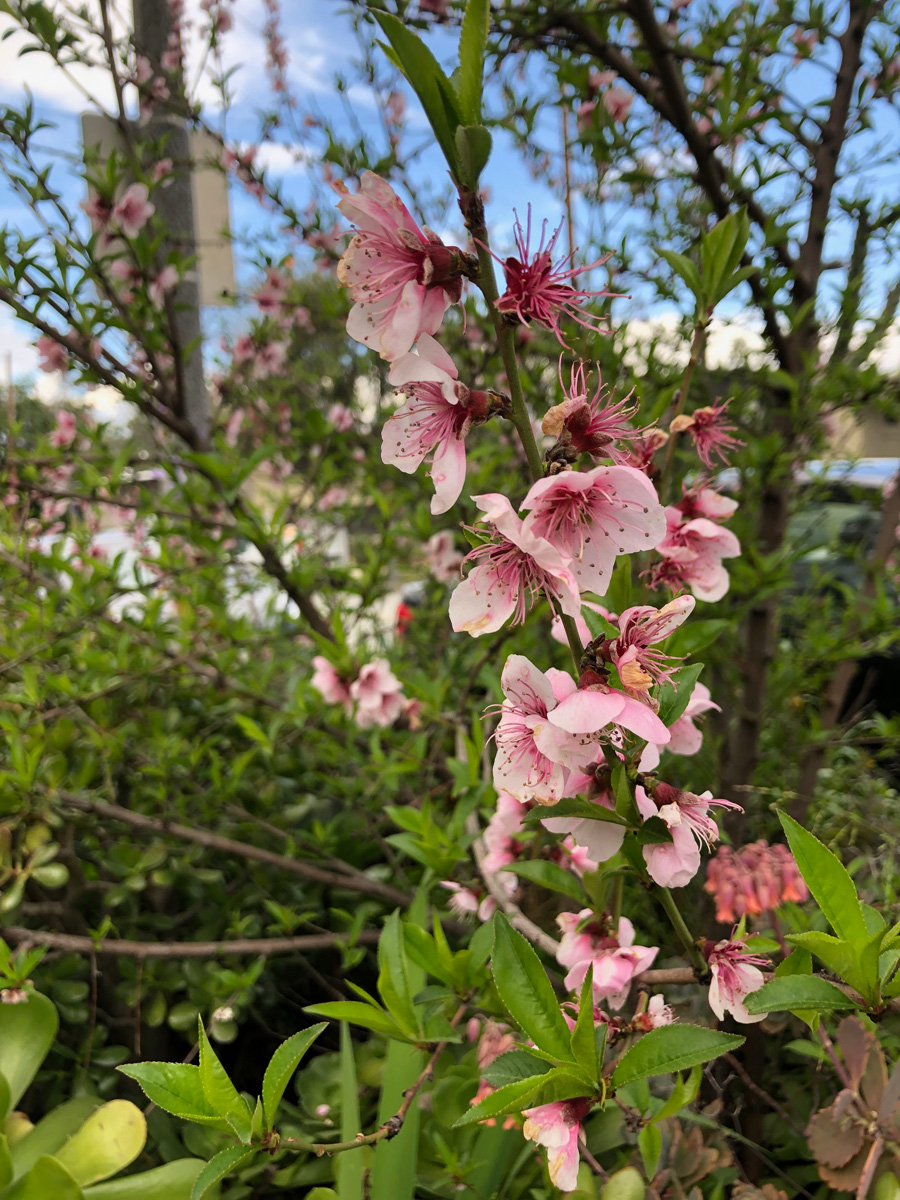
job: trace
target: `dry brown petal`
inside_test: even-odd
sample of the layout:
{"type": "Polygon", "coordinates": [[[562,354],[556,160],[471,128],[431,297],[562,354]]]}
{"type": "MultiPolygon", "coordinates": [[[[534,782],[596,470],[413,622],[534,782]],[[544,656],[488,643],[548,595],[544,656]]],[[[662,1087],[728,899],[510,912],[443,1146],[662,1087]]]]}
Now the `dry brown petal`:
{"type": "Polygon", "coordinates": [[[864,1142],[864,1131],[859,1124],[837,1116],[833,1105],[816,1112],[809,1123],[806,1133],[811,1152],[819,1164],[832,1168],[840,1168],[846,1164],[858,1153],[864,1142]]]}
{"type": "Polygon", "coordinates": [[[546,435],[558,437],[563,430],[565,418],[565,403],[561,403],[548,410],[543,419],[541,424],[542,432],[546,435]]]}
{"type": "Polygon", "coordinates": [[[874,1042],[873,1036],[864,1026],[858,1017],[850,1016],[843,1019],[838,1027],[836,1041],[841,1051],[854,1089],[858,1089],[865,1068],[867,1056],[874,1042]]]}
{"type": "Polygon", "coordinates": [[[771,1184],[765,1184],[759,1188],[749,1183],[742,1182],[735,1185],[731,1193],[730,1200],[788,1200],[788,1194],[771,1184]]]}
{"type": "Polygon", "coordinates": [[[690,429],[694,424],[694,417],[684,414],[679,414],[672,419],[669,426],[669,432],[672,434],[677,434],[690,429]]]}
{"type": "Polygon", "coordinates": [[[865,1102],[872,1110],[877,1112],[881,1105],[887,1081],[887,1070],[883,1053],[879,1045],[874,1041],[863,1072],[860,1084],[860,1091],[865,1102]]]}

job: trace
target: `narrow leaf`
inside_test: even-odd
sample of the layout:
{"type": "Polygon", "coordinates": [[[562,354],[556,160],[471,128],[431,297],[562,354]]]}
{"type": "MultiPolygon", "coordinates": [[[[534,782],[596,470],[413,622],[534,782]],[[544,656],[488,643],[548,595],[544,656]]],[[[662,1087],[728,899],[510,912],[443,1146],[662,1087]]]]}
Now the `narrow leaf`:
{"type": "Polygon", "coordinates": [[[738,1047],[745,1041],[743,1037],[727,1034],[701,1026],[675,1024],[651,1030],[623,1055],[616,1065],[612,1078],[613,1086],[617,1087],[633,1081],[669,1073],[706,1062],[738,1047]]]}
{"type": "Polygon", "coordinates": [[[468,0],[461,30],[459,48],[459,104],[464,122],[474,125],[481,121],[481,105],[484,59],[490,23],[490,0],[468,0]]]}
{"type": "Polygon", "coordinates": [[[832,983],[817,976],[796,975],[773,979],[745,997],[745,1005],[749,1013],[756,1014],[777,1011],[794,1011],[799,1010],[823,1012],[855,1009],[856,1005],[847,995],[832,983]]]}
{"type": "Polygon", "coordinates": [[[536,1046],[562,1061],[572,1061],[568,1028],[545,970],[533,948],[500,914],[496,914],[494,943],[492,959],[494,983],[507,1010],[526,1035],[532,1039],[536,1046]]]}
{"type": "Polygon", "coordinates": [[[247,1110],[247,1106],[219,1061],[209,1042],[202,1020],[198,1018],[199,1062],[200,1080],[205,1098],[217,1113],[226,1120],[240,1139],[245,1142],[250,1138],[251,1115],[247,1110]]]}
{"type": "Polygon", "coordinates": [[[585,892],[579,880],[569,871],[555,863],[542,860],[532,860],[512,864],[503,868],[504,872],[511,873],[550,890],[563,894],[580,904],[585,903],[585,892]]]}
{"type": "Polygon", "coordinates": [[[274,1127],[276,1113],[287,1086],[308,1049],[327,1026],[324,1022],[297,1033],[285,1041],[275,1050],[265,1072],[262,1090],[262,1098],[267,1121],[270,1129],[274,1127]]]}
{"type": "Polygon", "coordinates": [[[780,812],[779,817],[800,872],[824,915],[840,937],[854,944],[861,945],[868,941],[868,931],[852,879],[838,858],[815,837],[784,812],[780,812]]]}
{"type": "Polygon", "coordinates": [[[191,1200],[203,1200],[221,1180],[247,1163],[256,1155],[257,1151],[243,1146],[231,1146],[217,1153],[206,1165],[196,1179],[191,1194],[191,1200]]]}

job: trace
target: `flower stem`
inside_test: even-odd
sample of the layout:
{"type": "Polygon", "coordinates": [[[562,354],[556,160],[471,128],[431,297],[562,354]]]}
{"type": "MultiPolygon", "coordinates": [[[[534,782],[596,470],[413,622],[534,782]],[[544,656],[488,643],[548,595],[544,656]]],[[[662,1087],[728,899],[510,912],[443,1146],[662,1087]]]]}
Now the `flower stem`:
{"type": "Polygon", "coordinates": [[[681,941],[688,956],[695,967],[704,974],[708,971],[708,965],[695,940],[691,934],[677,905],[669,889],[659,886],[654,890],[674,929],[681,941]]]}

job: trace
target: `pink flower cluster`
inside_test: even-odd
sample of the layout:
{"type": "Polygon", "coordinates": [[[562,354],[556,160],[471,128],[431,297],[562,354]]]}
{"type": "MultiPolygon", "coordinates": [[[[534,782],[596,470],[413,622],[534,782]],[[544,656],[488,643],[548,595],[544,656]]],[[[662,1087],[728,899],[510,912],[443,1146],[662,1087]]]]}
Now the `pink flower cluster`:
{"type": "Polygon", "coordinates": [[[315,671],[311,679],[312,686],[318,690],[328,704],[340,704],[348,715],[353,714],[359,728],[388,727],[409,708],[409,702],[403,693],[401,684],[385,659],[377,659],[363,666],[352,681],[341,675],[328,659],[320,655],[312,659],[315,671]]]}
{"type": "Polygon", "coordinates": [[[709,814],[710,807],[740,808],[727,800],[713,799],[711,793],[705,792],[701,795],[685,792],[659,780],[652,787],[652,796],[641,786],[636,787],[636,803],[643,820],[659,817],[666,826],[671,837],[671,842],[644,845],[642,851],[648,872],[654,881],[664,887],[683,887],[696,875],[701,863],[701,846],[710,847],[718,838],[718,827],[709,814]]]}
{"type": "Polygon", "coordinates": [[[737,506],[735,502],[706,487],[686,494],[679,504],[665,509],[667,532],[656,548],[664,561],[651,570],[651,587],[657,587],[664,583],[675,592],[687,586],[696,598],[710,602],[719,600],[726,594],[731,580],[721,560],[740,555],[740,544],[735,534],[716,523],[732,513],[737,506]]]}
{"type": "Polygon", "coordinates": [[[716,901],[716,921],[732,925],[744,915],[755,916],[771,911],[788,902],[804,903],[809,897],[808,888],[788,847],[778,843],[770,845],[762,839],[736,850],[726,846],[719,847],[717,855],[708,863],[704,888],[716,901]]]}

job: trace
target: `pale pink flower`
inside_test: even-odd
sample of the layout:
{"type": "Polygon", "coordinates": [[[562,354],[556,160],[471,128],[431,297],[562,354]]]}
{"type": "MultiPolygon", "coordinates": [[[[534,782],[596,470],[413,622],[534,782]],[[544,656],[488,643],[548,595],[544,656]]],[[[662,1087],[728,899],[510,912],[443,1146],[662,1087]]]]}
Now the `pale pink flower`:
{"type": "Polygon", "coordinates": [[[385,727],[390,725],[404,712],[407,700],[402,691],[402,685],[393,673],[387,660],[377,659],[362,667],[357,678],[350,686],[350,695],[356,703],[356,722],[362,729],[377,726],[385,727]]]}
{"type": "Polygon", "coordinates": [[[70,365],[69,354],[66,348],[53,338],[47,335],[43,335],[35,342],[35,347],[42,360],[39,364],[39,369],[47,373],[68,371],[70,365]]]}
{"type": "Polygon", "coordinates": [[[702,745],[702,734],[694,722],[694,718],[707,711],[721,711],[721,707],[711,701],[709,689],[699,681],[695,685],[686,709],[670,728],[670,741],[667,748],[672,753],[689,756],[697,753],[702,745]]]}
{"type": "Polygon", "coordinates": [[[440,531],[432,536],[425,544],[424,549],[427,564],[431,573],[438,582],[446,582],[458,575],[460,566],[463,560],[463,554],[455,548],[453,533],[450,529],[440,531]]]}
{"type": "Polygon", "coordinates": [[[349,685],[340,675],[328,659],[318,654],[312,660],[315,671],[311,679],[311,684],[323,697],[328,704],[341,704],[348,713],[352,710],[352,699],[349,685]]]}
{"type": "Polygon", "coordinates": [[[447,903],[453,912],[464,919],[477,915],[481,921],[488,921],[496,910],[496,903],[490,895],[480,897],[478,893],[453,881],[441,881],[440,885],[451,893],[447,903]]]}
{"type": "Polygon", "coordinates": [[[599,862],[591,857],[587,848],[576,841],[575,836],[571,834],[562,840],[558,847],[559,861],[580,877],[598,869],[599,862]]]}
{"type": "Polygon", "coordinates": [[[676,1021],[676,1016],[671,1007],[667,1005],[662,994],[655,994],[650,998],[646,1010],[636,1018],[635,1024],[644,1032],[648,1032],[653,1029],[672,1024],[676,1021]]]}
{"type": "Polygon", "coordinates": [[[112,211],[112,206],[97,194],[92,194],[87,199],[80,202],[80,206],[89,219],[94,233],[109,223],[112,211]]]}
{"type": "Polygon", "coordinates": [[[712,468],[714,455],[718,457],[723,463],[727,463],[729,452],[744,444],[741,440],[732,436],[736,427],[727,420],[727,408],[729,400],[714,405],[698,408],[691,415],[680,414],[671,421],[669,428],[670,434],[689,432],[693,440],[699,457],[707,468],[712,468]]]}
{"type": "Polygon", "coordinates": [[[165,302],[165,296],[178,284],[179,276],[177,268],[172,265],[166,265],[159,273],[156,278],[148,285],[148,293],[151,300],[157,308],[162,308],[165,302]]]}
{"type": "Polygon", "coordinates": [[[687,520],[703,517],[715,521],[725,521],[737,510],[738,502],[717,492],[708,486],[697,486],[689,489],[685,488],[682,500],[675,506],[687,520]]]}
{"type": "Polygon", "coordinates": [[[344,504],[349,499],[349,494],[347,489],[339,485],[336,485],[326,490],[319,498],[318,503],[319,510],[324,512],[344,504]]]}
{"type": "Polygon", "coordinates": [[[617,669],[622,683],[629,691],[648,698],[650,688],[671,678],[675,661],[660,651],[652,648],[654,644],[667,639],[693,611],[695,603],[694,598],[685,596],[674,599],[659,609],[649,606],[635,606],[624,611],[619,619],[619,635],[605,646],[605,651],[617,669]]]}
{"type": "Polygon", "coordinates": [[[585,1140],[582,1123],[592,1107],[592,1102],[587,1099],[573,1099],[539,1106],[522,1111],[526,1119],[522,1131],[525,1138],[545,1147],[548,1152],[548,1168],[551,1182],[564,1193],[576,1189],[580,1155],[578,1143],[585,1140]]]}
{"type": "MultiPolygon", "coordinates": [[[[483,839],[486,852],[482,865],[483,870],[492,875],[501,872],[503,868],[517,861],[521,846],[517,839],[523,828],[522,820],[529,807],[521,803],[507,791],[499,791],[497,807],[484,832],[483,839]]],[[[510,896],[515,890],[518,883],[513,873],[502,873],[497,880],[510,896]]]]}
{"type": "Polygon", "coordinates": [[[545,246],[547,222],[543,221],[540,242],[532,257],[531,250],[531,209],[529,205],[525,231],[516,215],[514,234],[518,257],[509,257],[502,263],[507,289],[497,302],[497,308],[503,313],[514,313],[524,325],[534,322],[552,331],[561,345],[565,346],[560,327],[561,317],[567,316],[586,328],[602,330],[601,318],[585,311],[583,304],[587,299],[614,295],[606,291],[588,291],[576,288],[571,282],[576,276],[604,264],[608,255],[584,267],[565,267],[572,257],[571,253],[553,263],[553,252],[562,228],[562,221],[545,246]]]}
{"type": "Polygon", "coordinates": [[[564,698],[548,716],[548,720],[559,729],[575,735],[594,737],[611,725],[630,731],[638,737],[659,744],[666,744],[670,733],[650,706],[625,693],[611,688],[602,674],[591,668],[582,672],[577,688],[564,698]]]}
{"type": "Polygon", "coordinates": [[[255,358],[257,351],[256,345],[252,337],[248,335],[241,335],[235,339],[233,350],[233,365],[238,366],[255,358]]]}
{"type": "Polygon", "coordinates": [[[134,183],[128,187],[120,199],[112,208],[111,221],[125,237],[135,238],[155,211],[155,206],[148,200],[149,188],[144,183],[134,183]]]}
{"type": "Polygon", "coordinates": [[[253,369],[253,376],[257,379],[266,378],[279,373],[284,367],[287,356],[287,345],[281,342],[270,341],[257,349],[253,369]]]}
{"type": "Polygon", "coordinates": [[[59,410],[56,415],[56,426],[49,439],[52,446],[59,448],[65,448],[70,447],[75,438],[77,430],[76,418],[72,413],[65,410],[59,410]]]}
{"type": "Polygon", "coordinates": [[[350,336],[373,349],[389,361],[406,353],[422,333],[433,334],[439,330],[447,306],[460,300],[462,253],[457,247],[446,247],[434,233],[420,229],[406,208],[388,184],[368,170],[362,176],[360,193],[353,196],[343,184],[335,184],[342,196],[338,206],[345,217],[359,227],[338,264],[338,279],[350,292],[354,302],[346,327],[350,336]]]}
{"type": "Polygon", "coordinates": [[[679,586],[688,586],[696,598],[710,602],[719,600],[727,593],[730,582],[728,572],[722,565],[722,559],[739,556],[741,544],[732,532],[717,525],[707,518],[685,520],[679,510],[670,506],[666,511],[668,531],[656,548],[665,561],[652,574],[651,586],[665,582],[674,589],[679,586]]]}
{"type": "Polygon", "coordinates": [[[534,602],[543,590],[558,603],[564,613],[574,617],[580,612],[580,598],[577,582],[567,562],[547,540],[534,534],[515,514],[506,496],[495,493],[472,497],[485,516],[482,526],[494,527],[491,539],[473,549],[463,562],[477,563],[451,595],[449,607],[450,620],[455,631],[465,631],[475,636],[497,631],[511,616],[514,623],[523,623],[528,599],[534,602]]]}
{"type": "MultiPolygon", "coordinates": [[[[543,826],[553,833],[570,835],[578,846],[583,848],[593,862],[599,864],[607,861],[621,850],[626,830],[625,825],[590,818],[576,819],[560,817],[550,817],[542,820],[543,826]]],[[[585,795],[596,803],[610,810],[615,810],[614,798],[608,790],[594,795],[593,777],[573,771],[569,778],[566,791],[570,795],[585,795]]]]}
{"type": "Polygon", "coordinates": [[[551,725],[546,717],[558,704],[558,696],[575,687],[574,681],[563,672],[551,669],[546,675],[522,655],[510,655],[504,667],[501,683],[505,698],[500,708],[500,720],[494,736],[497,748],[493,766],[493,779],[498,792],[507,792],[520,803],[552,804],[568,793],[570,768],[587,765],[596,754],[596,747],[582,739],[571,736],[551,725]]]}
{"type": "Polygon", "coordinates": [[[572,364],[569,389],[563,381],[560,362],[560,384],[564,398],[562,402],[548,410],[542,421],[541,433],[557,437],[563,446],[570,447],[578,454],[587,453],[594,458],[609,457],[618,465],[626,465],[627,454],[616,447],[616,441],[627,441],[639,438],[646,431],[634,429],[629,423],[636,410],[636,405],[629,405],[631,394],[615,404],[597,369],[597,384],[593,397],[588,398],[588,377],[582,361],[572,364]]]}
{"type": "Polygon", "coordinates": [[[243,409],[236,409],[232,414],[226,424],[224,431],[224,442],[230,447],[234,447],[237,443],[238,436],[244,420],[245,413],[243,409]]]}
{"type": "Polygon", "coordinates": [[[603,93],[602,100],[605,109],[613,121],[624,123],[629,115],[634,99],[634,95],[623,88],[617,87],[611,87],[603,93]]]}
{"type": "Polygon", "coordinates": [[[516,1043],[513,1035],[507,1026],[499,1023],[488,1018],[478,1040],[477,1059],[479,1069],[483,1070],[503,1054],[515,1048],[516,1043]]]}
{"type": "Polygon", "coordinates": [[[600,466],[586,472],[568,471],[539,480],[532,485],[519,509],[529,511],[525,524],[528,531],[545,540],[569,560],[580,589],[601,595],[605,593],[617,555],[653,549],[666,537],[666,518],[652,483],[640,472],[628,467],[600,466]]]}
{"type": "Polygon", "coordinates": [[[470,393],[468,387],[458,382],[458,372],[451,358],[431,336],[422,333],[417,343],[418,353],[403,354],[393,362],[388,378],[407,399],[387,421],[382,429],[382,461],[394,465],[407,474],[413,473],[428,456],[432,455],[431,475],[435,490],[430,510],[436,515],[447,511],[458,499],[465,481],[466,471],[465,437],[479,413],[478,398],[486,398],[486,393],[470,393]]]}
{"type": "Polygon", "coordinates": [[[288,288],[288,281],[277,268],[269,267],[266,271],[265,281],[253,295],[261,314],[273,314],[278,312],[285,299],[288,288]]]}
{"type": "Polygon", "coordinates": [[[748,952],[744,941],[725,939],[713,945],[708,944],[707,957],[712,974],[709,990],[709,1005],[719,1020],[723,1020],[726,1012],[730,1012],[734,1020],[740,1023],[756,1023],[764,1020],[768,1014],[750,1014],[743,1003],[745,997],[763,986],[765,979],[759,967],[769,965],[766,959],[748,952]]]}
{"type": "Polygon", "coordinates": [[[711,806],[730,808],[740,811],[740,806],[728,801],[714,799],[709,791],[699,795],[683,791],[663,782],[656,782],[652,798],[642,786],[636,787],[636,805],[644,821],[657,816],[664,821],[672,838],[672,842],[646,845],[641,850],[651,878],[661,886],[673,888],[685,886],[698,872],[701,860],[701,846],[711,847],[718,838],[718,827],[708,812],[711,806]]]}
{"type": "Polygon", "coordinates": [[[160,159],[154,166],[152,176],[154,184],[159,184],[171,174],[173,170],[173,161],[168,158],[160,159]]]}
{"type": "Polygon", "coordinates": [[[329,408],[326,418],[328,421],[337,432],[348,432],[353,426],[354,420],[352,410],[345,405],[340,403],[334,403],[329,408]]]}
{"type": "Polygon", "coordinates": [[[615,934],[607,922],[595,920],[591,908],[577,913],[563,913],[556,918],[563,935],[556,956],[560,964],[569,970],[563,984],[570,991],[577,991],[582,985],[589,967],[593,965],[593,988],[595,1001],[606,1000],[613,1011],[620,1009],[626,1002],[633,978],[648,969],[658,954],[658,947],[634,946],[635,931],[632,923],[625,917],[620,917],[615,934]]]}

